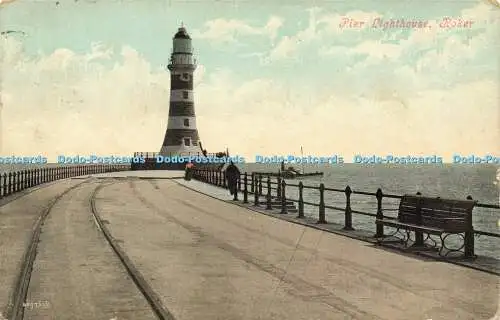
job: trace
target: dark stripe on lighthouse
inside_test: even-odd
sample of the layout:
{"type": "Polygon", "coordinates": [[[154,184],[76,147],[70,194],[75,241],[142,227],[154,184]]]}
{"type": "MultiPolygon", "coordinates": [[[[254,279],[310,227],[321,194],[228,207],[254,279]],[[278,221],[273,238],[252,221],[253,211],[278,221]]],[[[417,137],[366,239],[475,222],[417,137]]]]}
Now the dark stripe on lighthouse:
{"type": "Polygon", "coordinates": [[[163,143],[163,146],[178,145],[182,145],[183,143],[182,139],[188,137],[190,137],[193,143],[197,142],[199,139],[198,131],[195,129],[167,129],[163,143]]]}
{"type": "Polygon", "coordinates": [[[186,101],[171,101],[170,104],[169,113],[169,117],[179,116],[183,116],[194,117],[195,115],[194,102],[186,101]]]}
{"type": "Polygon", "coordinates": [[[171,90],[193,90],[193,77],[191,73],[189,73],[189,78],[188,80],[184,80],[181,75],[177,74],[172,74],[171,77],[171,90]]]}

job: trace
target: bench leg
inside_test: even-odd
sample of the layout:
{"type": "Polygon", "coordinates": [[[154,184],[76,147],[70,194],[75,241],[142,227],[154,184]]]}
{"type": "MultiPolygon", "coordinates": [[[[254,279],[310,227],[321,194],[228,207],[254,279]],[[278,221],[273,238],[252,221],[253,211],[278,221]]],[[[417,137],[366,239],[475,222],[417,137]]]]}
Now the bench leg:
{"type": "Polygon", "coordinates": [[[441,244],[438,254],[440,257],[444,257],[448,254],[447,252],[444,256],[443,254],[443,250],[445,249],[445,241],[444,241],[446,237],[443,237],[442,233],[440,236],[441,244]]]}
{"type": "MultiPolygon", "coordinates": [[[[393,237],[397,239],[397,241],[394,240],[386,241],[388,243],[395,243],[393,242],[401,243],[405,245],[408,241],[408,237],[405,237],[405,236],[398,227],[397,229],[396,227],[396,231],[390,234],[386,234],[381,237],[376,237],[376,235],[375,234],[376,244],[379,245],[383,245],[385,241],[383,240],[385,239],[393,237]],[[402,235],[402,239],[399,239],[401,238],[394,236],[399,233],[403,234],[402,235]]],[[[408,231],[405,230],[405,231],[408,235],[408,231]]]]}
{"type": "Polygon", "coordinates": [[[446,246],[445,241],[448,236],[452,235],[452,233],[444,233],[440,235],[441,242],[441,246],[439,252],[439,256],[443,257],[447,257],[450,253],[455,252],[459,252],[464,253],[464,257],[466,253],[461,250],[464,249],[465,245],[464,235],[460,234],[455,234],[458,235],[463,238],[462,245],[457,249],[451,249],[446,246]]]}

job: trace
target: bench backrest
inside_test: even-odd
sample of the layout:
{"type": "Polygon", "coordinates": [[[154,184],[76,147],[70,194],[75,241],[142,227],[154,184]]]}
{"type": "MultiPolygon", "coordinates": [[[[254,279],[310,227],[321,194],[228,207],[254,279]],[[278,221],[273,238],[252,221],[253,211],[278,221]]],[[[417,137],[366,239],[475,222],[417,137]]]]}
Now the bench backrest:
{"type": "Polygon", "coordinates": [[[443,229],[448,232],[463,232],[471,230],[472,226],[472,212],[476,201],[425,197],[417,195],[404,195],[401,200],[398,213],[398,220],[404,223],[416,224],[428,227],[443,229]]]}

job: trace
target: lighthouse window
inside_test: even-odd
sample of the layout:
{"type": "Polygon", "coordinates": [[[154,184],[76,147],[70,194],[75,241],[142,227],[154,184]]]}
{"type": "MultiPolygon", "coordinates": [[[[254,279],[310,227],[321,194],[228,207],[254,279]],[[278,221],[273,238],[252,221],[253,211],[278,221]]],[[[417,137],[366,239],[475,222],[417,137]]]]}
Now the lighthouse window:
{"type": "Polygon", "coordinates": [[[183,91],[183,99],[188,99],[189,95],[188,91],[183,91]]]}
{"type": "Polygon", "coordinates": [[[183,78],[187,80],[189,80],[189,73],[183,73],[183,78]]]}
{"type": "Polygon", "coordinates": [[[187,118],[185,119],[184,120],[184,126],[189,127],[189,119],[187,118]]]}
{"type": "Polygon", "coordinates": [[[190,146],[190,139],[188,138],[184,138],[184,145],[186,146],[190,146]]]}

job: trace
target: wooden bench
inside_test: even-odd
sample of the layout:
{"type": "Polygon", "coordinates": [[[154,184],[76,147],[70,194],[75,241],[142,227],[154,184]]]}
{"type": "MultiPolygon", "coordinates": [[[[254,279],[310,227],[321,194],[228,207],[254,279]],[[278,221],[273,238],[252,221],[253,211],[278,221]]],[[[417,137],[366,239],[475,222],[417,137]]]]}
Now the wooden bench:
{"type": "MultiPolygon", "coordinates": [[[[404,242],[406,247],[409,237],[411,231],[415,232],[415,241],[412,246],[415,247],[424,247],[424,239],[423,234],[434,235],[439,235],[441,242],[441,246],[438,255],[442,255],[443,249],[447,249],[446,256],[449,252],[458,251],[464,248],[465,256],[473,255],[473,237],[472,214],[476,201],[470,200],[460,200],[437,198],[425,197],[418,195],[404,195],[401,200],[399,207],[397,219],[377,218],[375,223],[395,228],[399,231],[401,229],[406,230],[408,237],[404,242]],[[459,249],[453,250],[446,247],[444,241],[449,234],[464,234],[464,243],[459,249]],[[469,248],[472,242],[472,249],[469,248]]],[[[377,239],[379,244],[383,239],[377,239]]]]}

